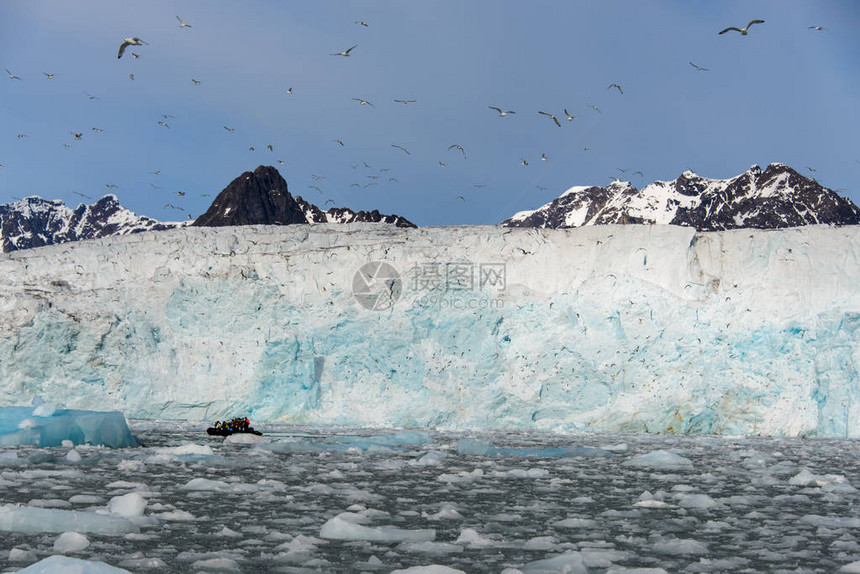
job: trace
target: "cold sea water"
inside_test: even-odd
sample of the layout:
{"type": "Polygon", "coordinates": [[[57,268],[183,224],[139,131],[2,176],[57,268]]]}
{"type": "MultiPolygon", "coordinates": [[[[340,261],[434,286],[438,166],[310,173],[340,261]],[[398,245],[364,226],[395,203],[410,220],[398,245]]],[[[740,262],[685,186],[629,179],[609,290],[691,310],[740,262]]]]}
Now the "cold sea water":
{"type": "Polygon", "coordinates": [[[701,436],[558,434],[523,432],[455,433],[451,432],[261,426],[263,443],[243,444],[205,435],[204,425],[131,421],[132,430],[146,446],[122,449],[86,447],[0,447],[0,571],[16,571],[56,553],[104,563],[133,572],[394,572],[510,572],[860,572],[860,471],[856,441],[701,436]],[[105,528],[94,528],[89,522],[96,515],[119,517],[105,528]]]}

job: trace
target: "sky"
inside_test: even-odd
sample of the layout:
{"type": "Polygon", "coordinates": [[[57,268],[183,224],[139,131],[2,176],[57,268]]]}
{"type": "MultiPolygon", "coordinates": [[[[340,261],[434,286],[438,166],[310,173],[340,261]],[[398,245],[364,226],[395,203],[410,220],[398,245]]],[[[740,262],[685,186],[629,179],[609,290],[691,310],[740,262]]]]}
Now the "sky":
{"type": "Polygon", "coordinates": [[[277,167],[292,193],[325,208],[335,206],[395,213],[419,225],[496,224],[521,210],[536,209],[575,185],[605,185],[617,178],[641,188],[656,180],[672,180],[688,169],[708,178],[733,178],[755,164],[783,163],[860,204],[860,3],[853,0],[691,1],[403,0],[226,1],[2,0],[0,12],[0,204],[35,194],[74,206],[113,192],[133,212],[169,222],[198,217],[234,178],[263,164],[277,167]],[[144,40],[117,58],[119,46],[129,36],[144,40]],[[725,27],[744,27],[752,19],[763,19],[744,36],[725,27]],[[490,106],[515,113],[502,116],[490,106]]]}

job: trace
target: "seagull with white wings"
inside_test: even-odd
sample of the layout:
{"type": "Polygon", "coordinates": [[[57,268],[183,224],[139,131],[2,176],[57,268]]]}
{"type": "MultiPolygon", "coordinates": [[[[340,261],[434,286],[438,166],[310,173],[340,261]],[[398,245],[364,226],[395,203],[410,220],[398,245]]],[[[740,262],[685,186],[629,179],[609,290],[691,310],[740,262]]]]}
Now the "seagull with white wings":
{"type": "Polygon", "coordinates": [[[729,31],[735,31],[739,32],[743,36],[748,35],[749,29],[752,25],[760,23],[764,23],[764,20],[757,19],[749,22],[746,27],[742,28],[733,27],[729,27],[719,32],[719,35],[723,34],[729,31]]]}
{"type": "Polygon", "coordinates": [[[146,42],[137,37],[132,37],[128,38],[125,38],[119,49],[117,59],[121,58],[124,53],[126,48],[130,45],[138,46],[147,44],[146,42]]]}

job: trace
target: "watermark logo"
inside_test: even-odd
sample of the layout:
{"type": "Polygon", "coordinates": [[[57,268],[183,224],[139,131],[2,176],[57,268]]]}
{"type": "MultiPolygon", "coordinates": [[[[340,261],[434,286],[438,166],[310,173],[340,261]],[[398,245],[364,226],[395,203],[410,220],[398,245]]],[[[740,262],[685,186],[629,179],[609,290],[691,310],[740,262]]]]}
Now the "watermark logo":
{"type": "Polygon", "coordinates": [[[401,298],[412,298],[411,308],[472,309],[503,308],[504,304],[501,294],[506,288],[507,277],[505,263],[477,263],[469,261],[439,262],[434,260],[414,263],[406,274],[408,281],[404,284],[397,270],[388,262],[372,262],[364,264],[356,273],[353,280],[353,292],[356,299],[363,307],[375,311],[389,309],[401,298]]]}
{"type": "Polygon", "coordinates": [[[366,263],[359,268],[353,277],[353,293],[358,303],[367,309],[375,311],[385,310],[394,306],[401,296],[403,287],[399,272],[390,263],[375,261],[366,263]]]}

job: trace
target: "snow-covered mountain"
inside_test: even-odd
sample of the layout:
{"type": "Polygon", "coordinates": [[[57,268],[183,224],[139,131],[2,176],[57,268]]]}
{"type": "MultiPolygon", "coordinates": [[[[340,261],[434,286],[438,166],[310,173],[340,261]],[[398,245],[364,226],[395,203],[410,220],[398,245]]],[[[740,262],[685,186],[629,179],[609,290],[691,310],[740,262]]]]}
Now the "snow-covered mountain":
{"type": "Polygon", "coordinates": [[[8,204],[0,205],[0,247],[5,252],[73,241],[131,234],[146,231],[159,231],[188,225],[203,226],[225,226],[259,224],[352,223],[379,223],[405,227],[416,227],[411,222],[397,215],[385,215],[376,210],[356,212],[348,208],[333,208],[324,210],[300,197],[293,198],[287,190],[287,184],[274,167],[260,166],[253,172],[245,172],[228,185],[215,199],[209,209],[194,222],[160,222],[149,217],[137,215],[122,206],[115,195],[106,195],[91,205],[81,204],[72,209],[59,200],[48,200],[33,196],[8,204]]]}
{"type": "Polygon", "coordinates": [[[216,197],[206,213],[197,218],[193,225],[209,227],[262,224],[346,223],[381,223],[390,224],[400,227],[416,227],[411,222],[397,215],[382,215],[377,210],[356,212],[348,208],[333,208],[325,211],[300,197],[295,198],[289,193],[287,184],[276,168],[269,166],[259,166],[256,170],[245,172],[235,179],[216,197]]]}
{"type": "Polygon", "coordinates": [[[48,200],[33,196],[0,206],[0,245],[5,252],[79,240],[174,228],[185,224],[181,223],[160,222],[145,216],[139,216],[121,206],[115,195],[106,195],[91,205],[80,204],[74,210],[59,200],[48,200]]]}
{"type": "Polygon", "coordinates": [[[510,227],[566,228],[615,223],[639,223],[670,224],[692,227],[700,231],[712,231],[745,228],[774,229],[816,224],[851,225],[860,223],[860,209],[849,200],[782,164],[773,163],[764,170],[754,165],[746,172],[730,179],[707,179],[688,171],[671,182],[658,181],[638,190],[628,182],[616,181],[605,187],[591,186],[572,187],[553,201],[535,210],[519,212],[501,224],[510,227]]]}
{"type": "Polygon", "coordinates": [[[270,226],[194,227],[99,239],[0,255],[0,405],[27,404],[36,395],[68,407],[98,410],[119,409],[132,418],[215,420],[245,414],[255,421],[280,420],[313,424],[748,434],[860,438],[860,226],[813,225],[788,229],[703,232],[672,225],[606,225],[557,230],[492,226],[401,228],[373,223],[270,226]]]}

